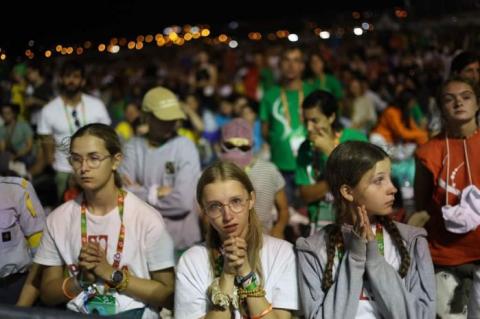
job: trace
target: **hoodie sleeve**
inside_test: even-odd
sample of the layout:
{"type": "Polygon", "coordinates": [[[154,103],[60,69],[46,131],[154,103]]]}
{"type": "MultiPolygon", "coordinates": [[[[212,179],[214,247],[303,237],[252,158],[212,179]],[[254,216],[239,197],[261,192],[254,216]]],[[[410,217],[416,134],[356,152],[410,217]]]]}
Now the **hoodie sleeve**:
{"type": "Polygon", "coordinates": [[[363,285],[363,277],[365,269],[366,244],[356,236],[351,236],[346,252],[341,260],[340,265],[334,262],[334,281],[332,285],[325,294],[322,287],[323,274],[326,262],[326,241],[322,238],[313,244],[308,240],[302,238],[297,241],[298,271],[298,277],[300,294],[305,318],[311,319],[315,318],[344,319],[354,318],[357,311],[359,299],[363,285]]]}
{"type": "Polygon", "coordinates": [[[415,239],[413,252],[410,252],[411,264],[404,282],[398,273],[378,252],[376,241],[372,241],[367,244],[367,256],[366,269],[367,277],[371,285],[372,293],[376,301],[383,316],[387,318],[391,318],[430,319],[435,317],[435,280],[433,266],[426,238],[422,236],[415,239]]]}

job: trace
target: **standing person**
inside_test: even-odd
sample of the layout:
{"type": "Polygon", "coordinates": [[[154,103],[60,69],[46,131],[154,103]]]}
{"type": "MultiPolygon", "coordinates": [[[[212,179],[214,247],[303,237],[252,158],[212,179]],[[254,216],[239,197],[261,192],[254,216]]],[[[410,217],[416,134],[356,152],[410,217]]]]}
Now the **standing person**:
{"type": "Polygon", "coordinates": [[[197,200],[208,221],[206,243],[192,247],[181,257],[176,270],[175,318],[240,318],[240,313],[246,318],[291,318],[291,312],[298,309],[298,300],[295,258],[291,244],[283,240],[277,239],[263,234],[254,208],[256,197],[253,185],[243,170],[231,162],[217,162],[204,170],[197,186],[197,200]]]}
{"type": "Polygon", "coordinates": [[[116,173],[122,158],[120,141],[114,129],[104,124],[97,123],[81,127],[71,138],[69,161],[72,165],[74,177],[82,190],[82,194],[74,200],[70,200],[53,211],[47,218],[46,231],[34,261],[44,267],[41,285],[41,297],[48,306],[67,302],[67,307],[73,311],[92,314],[110,315],[121,314],[127,318],[158,318],[158,308],[166,305],[173,291],[174,277],[173,268],[174,264],[173,243],[160,214],[150,206],[131,193],[122,189],[120,176],[116,173]]]}
{"type": "Polygon", "coordinates": [[[69,60],[63,64],[59,75],[60,95],[55,98],[43,107],[40,114],[37,130],[37,134],[41,135],[44,152],[48,164],[53,166],[55,173],[55,180],[57,188],[57,195],[60,203],[67,185],[72,170],[67,159],[67,154],[65,150],[68,149],[68,143],[65,145],[71,135],[82,126],[92,123],[99,123],[110,124],[111,121],[105,106],[102,101],[97,98],[82,92],[86,82],[85,73],[83,65],[78,62],[73,60],[69,60]]]}
{"type": "Polygon", "coordinates": [[[278,167],[285,179],[288,202],[293,205],[297,202],[294,201],[295,195],[294,173],[296,166],[296,159],[300,145],[305,139],[305,131],[302,121],[301,106],[304,99],[312,90],[311,85],[307,84],[302,81],[302,76],[305,66],[303,54],[300,48],[296,47],[289,47],[283,53],[280,65],[282,76],[282,83],[273,87],[267,91],[262,99],[260,107],[260,118],[262,122],[262,133],[265,139],[269,143],[271,152],[271,161],[278,167]]]}
{"type": "Polygon", "coordinates": [[[45,223],[45,214],[42,206],[32,186],[27,180],[17,177],[0,177],[0,231],[1,235],[0,244],[0,303],[23,306],[32,306],[38,295],[38,288],[33,283],[38,268],[34,265],[29,275],[29,268],[32,264],[32,258],[36,251],[40,241],[45,223]],[[26,281],[29,288],[25,288],[21,294],[22,288],[26,281]]]}
{"type": "Polygon", "coordinates": [[[25,107],[30,119],[30,123],[36,131],[40,114],[40,110],[53,98],[53,90],[49,81],[45,77],[43,70],[40,64],[34,63],[29,63],[27,67],[26,75],[27,85],[25,92],[25,107]]]}
{"type": "Polygon", "coordinates": [[[310,233],[312,234],[327,224],[333,223],[335,219],[333,207],[333,202],[325,176],[325,168],[328,156],[338,144],[350,140],[354,140],[367,141],[367,137],[361,132],[351,128],[343,129],[340,125],[337,118],[338,108],[338,104],[333,95],[325,91],[320,90],[316,90],[308,95],[302,106],[304,122],[308,132],[308,138],[304,141],[300,147],[295,174],[295,181],[299,189],[301,198],[308,206],[308,213],[311,225],[310,233]]]}
{"type": "Polygon", "coordinates": [[[315,52],[310,55],[309,64],[309,68],[312,74],[312,84],[315,89],[326,91],[330,93],[334,96],[337,101],[341,101],[344,95],[342,86],[339,80],[332,74],[326,72],[325,62],[323,58],[319,52],[315,52]]]}
{"type": "Polygon", "coordinates": [[[157,87],[148,91],[143,98],[142,109],[149,128],[146,137],[134,137],[125,146],[125,159],[121,168],[127,188],[160,211],[165,220],[166,226],[174,241],[177,255],[201,239],[198,215],[194,208],[194,191],[197,179],[200,174],[200,161],[198,152],[193,142],[186,138],[177,135],[177,131],[181,124],[180,121],[186,117],[176,97],[173,92],[163,87],[157,87]]]}
{"type": "Polygon", "coordinates": [[[477,84],[466,79],[454,78],[449,80],[442,86],[438,104],[441,108],[444,125],[443,131],[418,149],[416,153],[417,162],[414,187],[417,212],[411,216],[408,223],[419,226],[425,226],[429,234],[428,238],[433,261],[437,272],[436,276],[439,284],[444,284],[443,278],[452,278],[456,285],[438,291],[437,311],[439,315],[447,315],[441,311],[451,313],[465,313],[468,297],[467,291],[471,281],[473,264],[480,260],[480,229],[476,228],[464,234],[456,234],[446,229],[446,210],[457,205],[465,205],[462,200],[464,190],[471,186],[480,187],[480,171],[479,160],[480,134],[478,128],[478,120],[480,92],[477,84]],[[444,296],[453,296],[453,300],[445,300],[444,296]],[[449,303],[455,306],[448,310],[449,303]]]}
{"type": "Polygon", "coordinates": [[[391,164],[387,154],[380,148],[372,144],[356,141],[348,141],[336,147],[328,159],[326,169],[326,177],[335,201],[336,213],[336,223],[328,226],[307,239],[301,238],[297,240],[300,293],[306,318],[403,318],[424,318],[433,319],[435,314],[435,282],[432,263],[427,243],[425,230],[392,221],[388,216],[391,212],[396,190],[390,179],[391,164]]]}
{"type": "Polygon", "coordinates": [[[283,239],[285,228],[288,223],[289,217],[288,204],[285,189],[285,181],[275,165],[261,159],[255,159],[253,153],[253,129],[247,121],[241,118],[236,118],[221,128],[221,151],[220,158],[223,160],[231,161],[244,170],[248,175],[256,191],[255,211],[256,211],[264,232],[272,236],[283,239]],[[273,209],[277,210],[277,217],[272,213],[273,209]]]}

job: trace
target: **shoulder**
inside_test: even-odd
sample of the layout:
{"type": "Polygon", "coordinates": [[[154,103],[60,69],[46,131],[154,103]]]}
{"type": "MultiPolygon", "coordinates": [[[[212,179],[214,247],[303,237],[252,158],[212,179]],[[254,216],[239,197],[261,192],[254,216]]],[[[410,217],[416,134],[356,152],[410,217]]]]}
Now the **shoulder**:
{"type": "Polygon", "coordinates": [[[208,257],[208,251],[206,246],[203,242],[202,244],[197,244],[191,247],[186,251],[182,255],[179,260],[177,268],[177,271],[181,272],[181,271],[191,267],[202,267],[209,264],[208,257]]]}
{"type": "Polygon", "coordinates": [[[259,159],[256,160],[254,165],[252,168],[252,170],[257,170],[273,172],[277,172],[278,170],[278,169],[273,163],[259,158],[259,159]]]}
{"type": "Polygon", "coordinates": [[[342,132],[341,136],[340,138],[341,142],[350,141],[364,141],[368,142],[368,139],[366,135],[362,132],[358,130],[351,128],[345,128],[342,132]]]}
{"type": "Polygon", "coordinates": [[[31,186],[30,182],[24,178],[18,177],[0,177],[0,184],[5,187],[11,188],[15,190],[25,190],[31,186]]]}
{"type": "Polygon", "coordinates": [[[276,85],[274,85],[266,91],[264,96],[262,100],[263,101],[269,102],[273,102],[280,94],[280,86],[276,85]]]}
{"type": "Polygon", "coordinates": [[[327,226],[308,237],[301,237],[297,239],[295,246],[296,251],[299,252],[312,253],[316,254],[320,251],[326,249],[326,241],[328,230],[331,228],[327,226]]]}
{"type": "Polygon", "coordinates": [[[398,229],[402,238],[406,241],[408,242],[418,237],[425,237],[426,239],[427,234],[426,230],[423,228],[418,227],[409,225],[408,224],[400,223],[394,221],[394,223],[398,229]]]}
{"type": "Polygon", "coordinates": [[[83,99],[87,107],[88,106],[95,105],[99,105],[104,106],[104,104],[102,100],[92,95],[83,93],[82,95],[82,99],[83,99]]]}
{"type": "Polygon", "coordinates": [[[49,111],[51,111],[55,109],[60,109],[63,105],[62,101],[60,96],[57,96],[57,97],[48,102],[42,109],[42,113],[49,114],[48,110],[49,111]]]}
{"type": "Polygon", "coordinates": [[[426,143],[418,147],[416,151],[416,155],[421,159],[425,157],[429,157],[431,158],[442,153],[443,151],[443,147],[445,143],[444,140],[444,136],[443,134],[439,134],[430,140],[426,143]]]}
{"type": "Polygon", "coordinates": [[[134,193],[127,191],[125,198],[125,205],[126,211],[130,212],[132,217],[136,219],[142,220],[146,222],[150,225],[156,221],[158,221],[164,224],[163,218],[159,212],[154,208],[134,194],[134,193]]]}
{"type": "Polygon", "coordinates": [[[80,214],[81,206],[81,194],[77,198],[66,202],[59,206],[50,213],[47,218],[47,226],[50,228],[58,226],[63,228],[67,225],[69,225],[72,219],[77,213],[80,214]]]}

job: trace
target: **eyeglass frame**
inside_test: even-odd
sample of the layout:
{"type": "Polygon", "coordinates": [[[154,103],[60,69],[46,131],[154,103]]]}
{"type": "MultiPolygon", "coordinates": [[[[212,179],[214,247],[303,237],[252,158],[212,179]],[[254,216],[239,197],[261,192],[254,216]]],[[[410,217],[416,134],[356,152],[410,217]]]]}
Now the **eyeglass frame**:
{"type": "Polygon", "coordinates": [[[217,218],[225,213],[226,209],[226,205],[234,214],[240,214],[242,211],[246,206],[247,202],[251,200],[251,198],[245,198],[235,197],[231,199],[226,204],[216,201],[205,207],[204,210],[207,216],[211,218],[217,218]],[[210,207],[215,204],[221,205],[220,206],[218,211],[214,214],[209,213],[210,207]],[[241,203],[239,203],[240,207],[239,207],[238,211],[232,208],[232,201],[234,201],[235,200],[241,200],[241,203]]]}
{"type": "MultiPolygon", "coordinates": [[[[83,166],[84,160],[87,164],[88,168],[92,169],[96,169],[100,167],[103,161],[108,158],[112,158],[112,155],[105,155],[103,158],[99,159],[92,159],[99,162],[98,163],[97,165],[91,165],[91,157],[90,159],[88,154],[86,158],[82,156],[74,154],[71,154],[67,159],[71,166],[75,169],[79,169],[83,166]],[[76,162],[73,159],[74,156],[78,156],[78,157],[80,161],[75,163],[79,163],[78,167],[77,167],[72,163],[76,162]]],[[[97,154],[100,155],[102,154],[97,154]]]]}

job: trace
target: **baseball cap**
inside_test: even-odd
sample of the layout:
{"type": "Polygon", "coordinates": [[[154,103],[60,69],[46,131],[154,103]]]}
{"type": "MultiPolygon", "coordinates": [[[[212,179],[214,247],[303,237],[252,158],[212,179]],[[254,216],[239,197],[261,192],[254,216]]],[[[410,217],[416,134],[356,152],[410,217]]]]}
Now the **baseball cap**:
{"type": "Polygon", "coordinates": [[[173,92],[163,87],[159,86],[149,90],[144,96],[142,103],[142,109],[144,112],[153,113],[158,120],[168,121],[182,119],[186,118],[185,114],[181,108],[180,103],[177,98],[173,92]]]}

